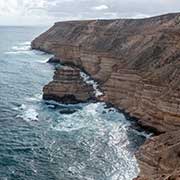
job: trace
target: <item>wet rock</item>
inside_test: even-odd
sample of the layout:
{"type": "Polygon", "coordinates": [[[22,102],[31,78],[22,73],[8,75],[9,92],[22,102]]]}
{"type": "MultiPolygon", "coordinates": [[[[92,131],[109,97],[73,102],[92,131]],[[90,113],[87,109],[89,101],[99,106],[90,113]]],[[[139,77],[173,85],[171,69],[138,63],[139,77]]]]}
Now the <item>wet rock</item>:
{"type": "Polygon", "coordinates": [[[76,112],[78,110],[72,109],[62,109],[58,112],[60,112],[60,114],[72,114],[76,112]]]}
{"type": "Polygon", "coordinates": [[[54,56],[55,57],[51,57],[47,62],[48,63],[59,63],[60,61],[60,59],[54,56]]]}

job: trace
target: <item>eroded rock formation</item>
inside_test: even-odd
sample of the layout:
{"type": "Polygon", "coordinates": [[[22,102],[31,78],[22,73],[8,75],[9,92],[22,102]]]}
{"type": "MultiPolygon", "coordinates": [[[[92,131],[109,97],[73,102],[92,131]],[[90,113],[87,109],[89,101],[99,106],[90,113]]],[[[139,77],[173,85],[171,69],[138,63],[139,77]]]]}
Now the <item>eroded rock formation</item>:
{"type": "Polygon", "coordinates": [[[80,75],[80,69],[64,66],[57,69],[56,70],[53,79],[54,80],[44,87],[43,92],[43,98],[46,100],[52,100],[59,101],[65,103],[71,103],[84,102],[86,101],[94,98],[94,91],[92,86],[88,85],[85,83],[80,75]]]}
{"type": "Polygon", "coordinates": [[[180,150],[178,140],[178,136],[180,128],[180,14],[176,13],[146,19],[134,20],[129,19],[113,20],[72,21],[66,22],[61,22],[57,23],[46,32],[41,35],[32,42],[32,48],[41,50],[53,53],[58,61],[58,58],[61,63],[75,65],[83,69],[99,82],[104,93],[103,100],[111,103],[124,110],[139,119],[139,123],[145,126],[150,127],[161,133],[165,133],[148,141],[140,150],[137,156],[138,157],[141,170],[140,178],[149,179],[160,179],[177,178],[180,166],[176,161],[179,157],[179,153],[174,153],[174,148],[180,150]],[[172,145],[167,144],[172,140],[172,145]]]}
{"type": "Polygon", "coordinates": [[[180,180],[180,131],[171,131],[156,137],[154,137],[150,139],[142,146],[137,154],[141,171],[140,177],[142,177],[137,180],[141,180],[141,178],[152,180],[156,179],[159,180],[180,180]]]}

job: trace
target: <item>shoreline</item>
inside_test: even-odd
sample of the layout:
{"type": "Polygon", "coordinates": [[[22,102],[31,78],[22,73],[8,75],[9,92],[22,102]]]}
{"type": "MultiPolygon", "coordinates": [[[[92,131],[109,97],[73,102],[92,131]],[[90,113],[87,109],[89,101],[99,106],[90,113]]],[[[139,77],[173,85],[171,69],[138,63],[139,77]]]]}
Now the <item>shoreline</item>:
{"type": "Polygon", "coordinates": [[[169,178],[177,178],[180,172],[177,167],[180,167],[178,151],[180,148],[178,144],[179,139],[180,115],[180,108],[178,103],[180,98],[179,90],[179,83],[178,78],[180,74],[179,61],[178,59],[179,55],[180,37],[179,32],[180,14],[171,14],[155,17],[149,19],[135,20],[110,20],[88,21],[61,22],[56,24],[46,32],[41,35],[32,42],[32,48],[55,54],[55,58],[59,59],[59,63],[67,64],[71,64],[84,70],[96,81],[100,83],[100,87],[105,95],[100,100],[111,103],[114,106],[122,109],[131,116],[137,118],[139,124],[146,127],[156,130],[156,135],[145,143],[140,149],[137,155],[138,162],[141,170],[139,179],[156,180],[165,180],[169,178]],[[169,144],[172,134],[175,141],[169,144]]]}
{"type": "MultiPolygon", "coordinates": [[[[141,135],[145,137],[145,141],[144,143],[152,138],[157,136],[161,134],[163,134],[157,131],[157,130],[147,126],[147,127],[144,126],[138,122],[138,118],[134,117],[136,116],[131,116],[129,112],[126,112],[126,110],[120,108],[112,103],[102,100],[101,101],[101,97],[103,97],[103,94],[99,99],[97,96],[96,100],[90,99],[83,102],[86,103],[105,103],[107,107],[108,108],[112,108],[116,109],[119,113],[122,113],[125,117],[127,121],[132,123],[132,129],[139,132],[140,133],[147,133],[147,135],[141,135]]],[[[70,63],[66,64],[66,63],[62,66],[73,67],[71,68],[76,68],[80,69],[80,71],[84,72],[84,70],[77,66],[73,65],[70,63]]],[[[62,102],[60,99],[58,102],[58,99],[56,100],[51,99],[47,100],[43,98],[43,95],[42,98],[46,101],[52,100],[58,103],[67,104],[69,103],[67,102],[62,102]]],[[[54,64],[59,65],[63,65],[62,64],[58,62],[54,62],[50,61],[52,59],[50,58],[46,63],[54,64]]],[[[77,101],[72,104],[83,103],[79,101],[77,101]]],[[[52,55],[52,53],[50,53],[40,50],[37,51],[39,51],[47,53],[52,55]]],[[[137,153],[139,153],[137,152],[134,154],[137,159],[136,154],[137,153]]],[[[54,69],[54,73],[55,73],[57,69],[54,69]]],[[[89,75],[92,80],[93,78],[89,75]]],[[[142,179],[138,179],[137,180],[141,180],[142,179]]],[[[144,144],[140,145],[143,146],[143,145],[144,144]]],[[[99,83],[98,85],[100,86],[99,83]]],[[[38,49],[34,49],[36,50],[38,49]]],[[[144,180],[143,178],[142,180],[144,180]]]]}
{"type": "MultiPolygon", "coordinates": [[[[101,103],[105,103],[107,107],[108,108],[112,108],[116,109],[119,113],[122,113],[129,122],[134,122],[138,129],[141,129],[148,133],[153,133],[153,137],[154,136],[162,134],[160,133],[155,129],[148,127],[143,126],[139,123],[138,122],[138,118],[134,117],[136,116],[131,116],[130,113],[126,112],[126,110],[114,105],[111,103],[107,101],[101,100],[101,97],[103,97],[103,95],[99,95],[101,96],[97,96],[94,100],[93,98],[85,101],[86,102],[80,101],[78,103],[78,101],[70,103],[71,104],[86,103],[96,103],[100,102],[101,103]]],[[[53,57],[51,57],[46,63],[52,64],[65,66],[73,68],[77,68],[80,69],[81,72],[86,73],[86,72],[82,69],[80,67],[69,64],[62,64],[58,62],[60,60],[56,59],[56,61],[53,61],[51,60],[55,58],[53,57]]],[[[68,102],[62,102],[61,100],[55,99],[57,100],[52,100],[54,101],[58,103],[66,104],[70,104],[68,102]]],[[[94,81],[94,79],[88,75],[91,81],[94,81]]],[[[47,98],[44,99],[42,94],[42,98],[47,101],[49,101],[45,99],[47,98]]],[[[55,68],[54,73],[56,70],[55,68]]],[[[100,86],[99,84],[96,85],[100,86]]],[[[43,52],[45,51],[40,51],[43,52]]],[[[51,100],[53,99],[49,99],[51,100]]]]}

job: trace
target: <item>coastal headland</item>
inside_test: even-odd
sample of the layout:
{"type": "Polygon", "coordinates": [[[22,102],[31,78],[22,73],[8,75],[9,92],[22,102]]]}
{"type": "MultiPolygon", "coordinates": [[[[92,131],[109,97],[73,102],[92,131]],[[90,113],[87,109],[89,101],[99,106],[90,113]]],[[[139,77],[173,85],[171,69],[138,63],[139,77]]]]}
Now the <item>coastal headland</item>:
{"type": "Polygon", "coordinates": [[[103,93],[99,98],[102,101],[108,102],[128,113],[131,116],[137,118],[140,125],[154,131],[155,135],[146,141],[141,147],[136,155],[141,170],[139,175],[138,180],[176,180],[180,179],[180,13],[175,13],[144,19],[126,19],[104,20],[70,21],[57,23],[47,31],[32,41],[31,48],[54,54],[54,58],[50,60],[72,67],[55,71],[54,80],[44,88],[44,96],[46,99],[61,100],[66,101],[67,99],[85,101],[89,99],[94,98],[92,94],[92,88],[82,82],[78,68],[90,75],[93,79],[99,83],[99,87],[103,93]]]}

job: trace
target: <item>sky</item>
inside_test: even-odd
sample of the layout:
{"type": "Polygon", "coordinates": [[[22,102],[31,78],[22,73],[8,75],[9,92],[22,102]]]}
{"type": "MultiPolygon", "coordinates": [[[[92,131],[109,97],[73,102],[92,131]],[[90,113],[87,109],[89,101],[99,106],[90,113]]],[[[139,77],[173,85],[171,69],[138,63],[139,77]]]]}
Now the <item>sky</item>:
{"type": "Polygon", "coordinates": [[[58,21],[72,20],[95,19],[102,19],[125,18],[141,18],[153,16],[166,13],[175,12],[180,12],[180,0],[0,0],[0,25],[51,25],[58,21]]]}

